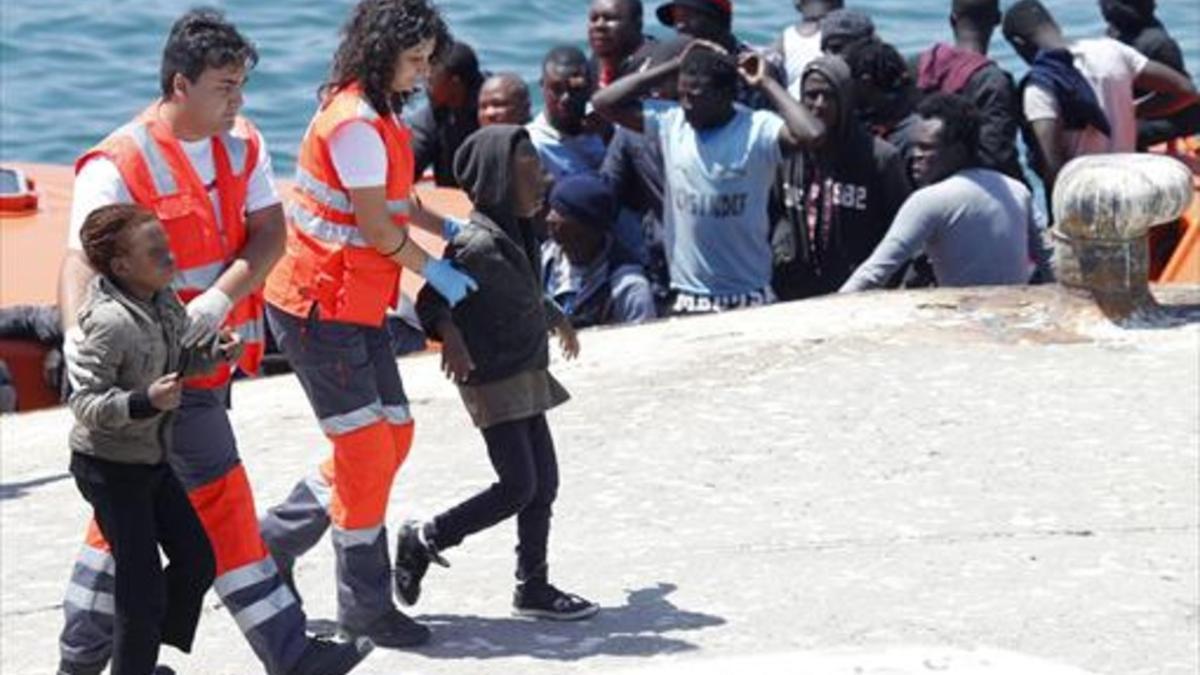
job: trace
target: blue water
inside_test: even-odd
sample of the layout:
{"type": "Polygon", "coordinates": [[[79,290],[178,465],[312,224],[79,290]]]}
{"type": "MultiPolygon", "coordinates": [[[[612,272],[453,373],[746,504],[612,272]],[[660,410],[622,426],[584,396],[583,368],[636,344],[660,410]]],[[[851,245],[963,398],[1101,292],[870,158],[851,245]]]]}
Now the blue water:
{"type": "MultiPolygon", "coordinates": [[[[158,94],[158,56],[166,31],[176,16],[196,2],[177,0],[0,0],[0,161],[15,160],[66,163],[133,115],[158,94]]],[[[279,174],[290,175],[297,144],[315,105],[315,90],[324,76],[337,41],[337,30],[352,3],[345,0],[294,0],[290,2],[216,2],[260,48],[261,60],[247,92],[247,112],[265,132],[279,174]]],[[[585,47],[586,0],[442,0],[440,4],[456,35],[476,46],[486,69],[518,71],[533,83],[543,53],[552,45],[566,42],[585,47]]],[[[871,13],[882,36],[908,55],[950,35],[946,19],[948,0],[850,0],[849,6],[871,13]]],[[[791,0],[736,0],[735,31],[747,42],[765,45],[796,17],[791,0]]],[[[1200,73],[1200,4],[1192,0],[1159,0],[1159,15],[1182,46],[1191,71],[1200,73]]],[[[1094,0],[1062,0],[1050,3],[1070,38],[1098,36],[1104,29],[1094,0]]],[[[1016,74],[1024,69],[1002,39],[994,41],[993,54],[1016,74]]],[[[667,32],[653,20],[654,0],[647,2],[647,31],[661,35],[667,32]]]]}

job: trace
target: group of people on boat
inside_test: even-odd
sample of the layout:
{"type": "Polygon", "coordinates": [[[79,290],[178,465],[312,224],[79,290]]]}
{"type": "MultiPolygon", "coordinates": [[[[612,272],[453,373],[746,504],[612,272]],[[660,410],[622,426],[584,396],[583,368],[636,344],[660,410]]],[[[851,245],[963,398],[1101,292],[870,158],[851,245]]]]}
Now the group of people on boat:
{"type": "Polygon", "coordinates": [[[1161,138],[1196,131],[1197,94],[1149,1],[1101,0],[1114,36],[1069,42],[1040,1],[952,0],[949,17],[956,43],[933,45],[910,64],[876,34],[871,18],[831,0],[796,0],[801,17],[771,48],[753,49],[734,36],[731,0],[670,0],[655,15],[678,35],[658,41],[643,35],[641,0],[592,0],[586,21],[590,55],[571,45],[548,50],[539,80],[545,108],[532,120],[529,89],[515,73],[487,74],[429,0],[360,0],[352,9],[299,150],[293,195],[281,200],[264,137],[242,113],[243,90],[259,56],[254,44],[217,10],[190,10],[172,25],[161,58],[161,97],[78,159],[59,306],[72,413],[70,473],[95,514],[67,584],[59,675],[167,673],[157,660],[163,643],[189,652],[210,586],[270,675],[335,675],[352,671],[374,647],[411,648],[431,640],[431,630],[399,609],[417,603],[428,571],[468,537],[515,515],[518,533],[513,609],[518,615],[555,620],[587,619],[599,605],[550,583],[547,542],[560,471],[546,413],[570,398],[549,370],[549,336],[568,359],[579,355],[578,327],[731,310],[820,294],[903,285],[1021,284],[1050,277],[1041,224],[1016,148],[1021,128],[1048,195],[1064,162],[1086,153],[1131,151],[1161,138]],[[392,484],[414,445],[414,421],[387,326],[406,272],[425,279],[412,312],[424,335],[441,344],[442,367],[483,438],[496,482],[424,522],[405,522],[391,541],[385,524],[392,484]],[[296,375],[331,448],[328,460],[298,472],[291,494],[259,515],[227,408],[234,371],[257,372],[270,334],[296,375]],[[294,565],[329,532],[335,554],[338,639],[310,635],[294,565]],[[463,220],[424,206],[413,186],[429,169],[435,182],[465,190],[474,210],[463,220]],[[986,54],[996,27],[1031,66],[1019,85],[986,54]],[[409,234],[414,226],[445,240],[440,256],[409,234]],[[427,81],[427,107],[411,111],[410,99],[427,81]]]}

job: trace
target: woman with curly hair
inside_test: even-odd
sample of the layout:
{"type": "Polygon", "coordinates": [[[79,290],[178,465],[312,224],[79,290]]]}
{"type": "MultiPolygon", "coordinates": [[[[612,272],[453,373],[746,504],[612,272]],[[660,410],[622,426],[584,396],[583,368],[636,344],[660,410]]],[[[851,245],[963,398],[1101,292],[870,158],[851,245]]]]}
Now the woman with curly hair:
{"type": "Polygon", "coordinates": [[[421,248],[407,233],[410,223],[440,234],[456,225],[423,209],[412,191],[414,163],[409,130],[399,117],[404,103],[428,74],[431,60],[450,39],[445,23],[429,0],[360,0],[345,26],[329,79],[319,90],[320,106],[301,144],[285,254],[266,283],[267,315],[273,335],[298,376],[323,431],[333,444],[332,456],[297,484],[286,500],[268,511],[260,526],[281,571],[290,579],[295,559],[314,545],[331,524],[336,560],[339,633],[352,638],[365,636],[381,647],[411,647],[428,641],[429,630],[398,611],[391,598],[390,567],[385,526],[386,507],[394,477],[409,452],[414,427],[384,321],[386,310],[397,302],[402,268],[417,272],[453,307],[477,286],[472,278],[421,248]]]}

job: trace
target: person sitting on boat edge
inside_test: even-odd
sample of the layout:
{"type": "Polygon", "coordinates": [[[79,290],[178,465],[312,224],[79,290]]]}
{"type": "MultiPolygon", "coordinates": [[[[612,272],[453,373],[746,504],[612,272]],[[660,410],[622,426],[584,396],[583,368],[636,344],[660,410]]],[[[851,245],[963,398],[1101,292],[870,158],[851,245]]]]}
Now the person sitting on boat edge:
{"type": "Polygon", "coordinates": [[[597,174],[585,173],[566,177],[556,182],[549,196],[550,211],[546,218],[549,239],[541,245],[541,273],[546,293],[556,301],[576,328],[607,324],[639,323],[656,318],[654,298],[643,268],[634,255],[624,250],[612,235],[612,227],[618,211],[616,198],[609,184],[597,174]]]}
{"type": "Polygon", "coordinates": [[[917,108],[920,121],[914,131],[912,163],[913,173],[921,188],[912,194],[899,211],[882,241],[839,291],[846,293],[881,287],[907,262],[923,250],[927,253],[940,286],[1027,284],[1036,268],[1045,270],[1048,259],[1035,223],[1031,193],[1023,184],[997,171],[982,167],[978,154],[979,114],[966,99],[956,95],[935,94],[923,100],[917,108]]]}

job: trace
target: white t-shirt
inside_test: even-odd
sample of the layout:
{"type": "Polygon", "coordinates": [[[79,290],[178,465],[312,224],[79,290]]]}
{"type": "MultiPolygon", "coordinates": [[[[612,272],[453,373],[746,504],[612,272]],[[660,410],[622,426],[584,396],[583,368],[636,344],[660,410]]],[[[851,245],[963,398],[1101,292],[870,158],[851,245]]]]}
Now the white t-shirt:
{"type": "Polygon", "coordinates": [[[822,55],[821,48],[822,33],[819,29],[811,35],[801,35],[795,25],[788,27],[783,33],[781,40],[788,91],[793,97],[799,99],[801,79],[804,69],[809,63],[822,55]]]}
{"type": "MultiPolygon", "coordinates": [[[[1064,131],[1067,159],[1089,154],[1128,152],[1136,151],[1137,129],[1133,91],[1133,82],[1150,60],[1131,47],[1110,38],[1077,40],[1070,48],[1076,67],[1092,87],[1100,106],[1105,113],[1111,129],[1109,136],[1090,126],[1084,129],[1064,131]]],[[[1030,85],[1024,90],[1023,107],[1026,118],[1031,122],[1039,120],[1056,119],[1062,115],[1059,104],[1051,92],[1037,85],[1030,85]]]]}
{"type": "Polygon", "coordinates": [[[664,209],[665,244],[672,287],[694,295],[729,296],[760,292],[770,284],[772,256],[769,237],[768,197],[782,154],[779,140],[785,123],[776,113],[735,106],[735,116],[724,126],[697,132],[686,120],[683,109],[677,103],[651,100],[643,102],[645,134],[660,143],[665,166],[664,209]]]}
{"type": "MultiPolygon", "coordinates": [[[[74,181],[73,196],[67,243],[69,249],[82,250],[80,232],[85,219],[94,209],[112,204],[133,202],[132,198],[116,165],[106,157],[95,157],[87,162],[74,181]]],[[[259,134],[259,157],[248,183],[245,212],[251,213],[280,203],[266,142],[259,134]]],[[[181,142],[181,146],[200,179],[206,186],[215,210],[219,212],[220,204],[215,183],[215,168],[211,148],[211,138],[193,142],[181,142]]]]}
{"type": "Polygon", "coordinates": [[[361,120],[356,120],[344,124],[335,131],[330,139],[330,152],[332,161],[340,179],[346,188],[353,189],[384,186],[386,182],[388,163],[386,147],[383,138],[371,123],[361,120]]]}

